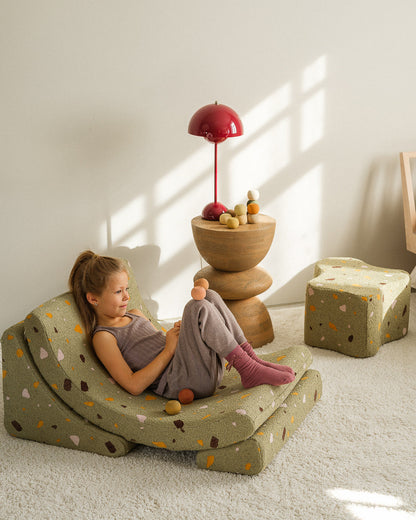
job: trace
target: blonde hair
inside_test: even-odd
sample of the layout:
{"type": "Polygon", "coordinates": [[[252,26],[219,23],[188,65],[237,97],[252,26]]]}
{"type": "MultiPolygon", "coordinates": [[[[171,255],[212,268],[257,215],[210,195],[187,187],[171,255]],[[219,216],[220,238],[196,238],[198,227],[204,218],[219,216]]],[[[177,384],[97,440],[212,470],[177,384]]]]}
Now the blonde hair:
{"type": "Polygon", "coordinates": [[[125,264],[119,259],[106,256],[100,256],[89,250],[86,250],[79,255],[75,262],[69,277],[69,287],[78,306],[88,339],[91,340],[93,332],[97,324],[97,320],[96,315],[92,306],[88,301],[86,296],[88,292],[100,296],[107,285],[111,275],[122,272],[127,272],[125,264]]]}

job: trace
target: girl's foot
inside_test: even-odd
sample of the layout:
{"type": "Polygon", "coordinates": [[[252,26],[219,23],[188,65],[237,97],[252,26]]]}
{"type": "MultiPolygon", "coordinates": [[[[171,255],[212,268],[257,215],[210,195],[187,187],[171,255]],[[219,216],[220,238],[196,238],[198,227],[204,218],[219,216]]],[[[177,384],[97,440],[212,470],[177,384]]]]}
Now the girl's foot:
{"type": "Polygon", "coordinates": [[[254,360],[258,363],[262,365],[276,370],[283,371],[287,372],[293,375],[296,375],[292,368],[288,366],[269,362],[263,360],[256,355],[250,343],[246,342],[241,344],[241,348],[254,360]]]}
{"type": "Polygon", "coordinates": [[[254,360],[238,345],[226,358],[230,367],[234,366],[240,375],[242,384],[245,388],[250,388],[264,384],[268,384],[278,386],[290,383],[294,380],[294,375],[286,371],[278,370],[259,364],[254,360]]]}

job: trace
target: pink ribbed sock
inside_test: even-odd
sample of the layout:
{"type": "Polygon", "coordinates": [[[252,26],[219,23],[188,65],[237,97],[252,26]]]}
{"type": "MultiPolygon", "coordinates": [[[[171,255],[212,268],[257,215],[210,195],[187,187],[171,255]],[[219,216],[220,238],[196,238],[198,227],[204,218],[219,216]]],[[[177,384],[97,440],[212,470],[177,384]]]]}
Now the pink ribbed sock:
{"type": "Polygon", "coordinates": [[[294,375],[286,371],[275,370],[275,369],[259,364],[254,360],[238,345],[226,358],[230,365],[236,368],[240,375],[242,384],[246,388],[250,388],[264,384],[268,384],[278,386],[292,382],[294,379],[294,375]]]}
{"type": "Polygon", "coordinates": [[[285,371],[295,375],[295,373],[292,368],[286,365],[282,365],[265,361],[258,357],[254,351],[254,350],[250,343],[244,342],[241,346],[244,351],[254,360],[258,363],[264,366],[272,368],[276,370],[285,371]]]}

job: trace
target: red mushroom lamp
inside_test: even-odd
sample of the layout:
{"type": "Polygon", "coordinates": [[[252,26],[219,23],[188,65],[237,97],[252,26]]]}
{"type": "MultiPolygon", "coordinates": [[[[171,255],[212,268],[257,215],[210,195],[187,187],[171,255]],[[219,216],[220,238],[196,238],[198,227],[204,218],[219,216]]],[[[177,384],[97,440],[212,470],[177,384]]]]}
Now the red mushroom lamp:
{"type": "Polygon", "coordinates": [[[189,134],[203,137],[215,145],[214,160],[214,201],[205,206],[202,212],[202,218],[209,220],[218,220],[220,215],[228,210],[224,205],[217,201],[217,144],[223,142],[229,137],[239,136],[243,134],[243,126],[239,117],[235,111],[228,106],[216,103],[207,105],[199,109],[192,117],[189,123],[188,130],[189,134]]]}

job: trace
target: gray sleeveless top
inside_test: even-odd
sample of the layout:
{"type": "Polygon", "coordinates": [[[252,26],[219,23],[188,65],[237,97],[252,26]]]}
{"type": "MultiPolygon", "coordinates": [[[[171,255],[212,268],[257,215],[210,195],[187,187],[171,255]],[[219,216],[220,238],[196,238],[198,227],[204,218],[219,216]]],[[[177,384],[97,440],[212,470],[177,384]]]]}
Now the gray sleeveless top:
{"type": "MultiPolygon", "coordinates": [[[[94,334],[99,331],[106,331],[110,333],[115,337],[118,346],[123,357],[133,372],[135,372],[147,366],[165,347],[166,339],[163,332],[155,330],[150,321],[143,317],[127,312],[126,315],[131,319],[130,323],[123,327],[113,327],[97,326],[94,331],[94,334]]],[[[149,387],[153,388],[158,385],[160,377],[149,387]]]]}

